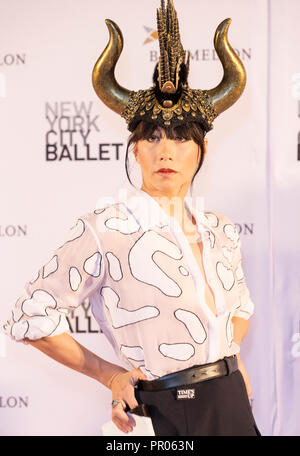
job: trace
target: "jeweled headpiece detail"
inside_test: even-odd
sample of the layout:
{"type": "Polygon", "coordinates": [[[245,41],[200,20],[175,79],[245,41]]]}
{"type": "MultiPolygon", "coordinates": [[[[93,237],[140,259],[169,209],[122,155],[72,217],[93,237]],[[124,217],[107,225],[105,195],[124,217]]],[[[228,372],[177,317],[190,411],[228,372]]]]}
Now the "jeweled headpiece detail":
{"type": "Polygon", "coordinates": [[[110,35],[110,39],[106,48],[96,63],[93,72],[93,86],[100,99],[110,108],[125,118],[129,130],[133,131],[141,120],[146,120],[164,128],[172,128],[190,122],[198,122],[206,133],[213,128],[212,123],[216,117],[235,103],[243,92],[246,82],[246,74],[243,64],[228,42],[227,34],[231,19],[224,20],[217,28],[214,40],[214,46],[222,64],[224,72],[223,79],[217,87],[209,90],[191,89],[188,85],[187,79],[189,71],[189,54],[183,48],[180,37],[177,13],[173,4],[173,0],[169,0],[165,8],[165,1],[161,0],[161,6],[157,11],[157,22],[160,52],[159,62],[156,66],[153,77],[153,86],[147,90],[130,91],[119,85],[114,76],[114,70],[123,48],[123,37],[119,28],[112,20],[106,20],[110,35]]]}
{"type": "Polygon", "coordinates": [[[179,73],[183,63],[186,65],[186,78],[188,74],[189,60],[189,53],[188,58],[186,62],[186,54],[181,43],[177,13],[174,8],[173,1],[169,1],[167,9],[165,7],[164,0],[161,0],[161,8],[157,10],[157,23],[160,53],[158,68],[158,76],[159,90],[164,93],[177,93],[179,82],[179,73]]]}

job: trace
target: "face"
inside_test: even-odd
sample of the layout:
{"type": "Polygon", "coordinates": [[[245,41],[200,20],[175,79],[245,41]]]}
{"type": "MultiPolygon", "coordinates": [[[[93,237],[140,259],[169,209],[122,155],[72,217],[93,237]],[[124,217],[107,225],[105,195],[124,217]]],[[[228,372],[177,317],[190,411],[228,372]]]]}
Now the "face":
{"type": "Polygon", "coordinates": [[[168,139],[163,129],[158,128],[148,140],[141,140],[136,143],[133,151],[137,161],[141,168],[143,183],[142,188],[158,195],[160,194],[170,196],[183,196],[187,193],[188,189],[201,157],[201,148],[192,140],[187,140],[181,137],[175,137],[175,139],[168,139]]]}

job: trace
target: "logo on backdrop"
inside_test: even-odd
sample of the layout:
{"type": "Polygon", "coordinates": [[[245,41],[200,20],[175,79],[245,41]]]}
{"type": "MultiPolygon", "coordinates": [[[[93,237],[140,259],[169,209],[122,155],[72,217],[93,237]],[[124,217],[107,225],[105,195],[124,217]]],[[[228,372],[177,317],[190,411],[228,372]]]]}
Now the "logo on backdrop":
{"type": "Polygon", "coordinates": [[[79,161],[112,160],[119,160],[121,151],[124,144],[119,142],[111,143],[99,143],[99,134],[100,130],[99,123],[99,116],[93,112],[93,102],[86,102],[64,101],[55,103],[46,102],[45,107],[45,117],[47,122],[46,141],[46,145],[45,149],[46,155],[46,160],[51,162],[56,161],[79,161]]]}
{"type": "MultiPolygon", "coordinates": [[[[219,60],[216,52],[214,48],[207,48],[205,49],[196,49],[190,50],[190,55],[191,61],[210,61],[219,60]]],[[[157,30],[151,28],[143,25],[143,27],[146,33],[146,37],[143,43],[145,45],[152,43],[158,40],[158,34],[157,30]]],[[[234,48],[235,51],[242,61],[251,60],[252,54],[252,49],[250,48],[244,49],[246,48],[234,48]]],[[[159,50],[149,50],[149,57],[150,62],[158,63],[159,55],[159,50]]]]}
{"type": "Polygon", "coordinates": [[[26,55],[25,53],[21,54],[16,54],[8,53],[10,54],[1,55],[0,53],[0,67],[9,66],[15,66],[24,65],[26,62],[26,55]]]}
{"type": "Polygon", "coordinates": [[[158,40],[158,34],[157,30],[155,30],[149,27],[145,26],[143,26],[145,31],[146,31],[147,36],[143,44],[147,44],[156,40],[158,40]]]}
{"type": "Polygon", "coordinates": [[[3,237],[20,237],[27,236],[27,225],[15,225],[12,224],[8,225],[0,225],[0,238],[3,237]]]}
{"type": "Polygon", "coordinates": [[[253,235],[254,233],[254,223],[242,223],[244,224],[239,223],[235,223],[235,226],[239,235],[253,235]]]}
{"type": "Polygon", "coordinates": [[[70,327],[70,332],[75,334],[86,333],[100,333],[102,332],[99,327],[91,311],[91,307],[88,299],[86,299],[77,309],[70,312],[67,317],[66,317],[70,327]]]}
{"type": "Polygon", "coordinates": [[[28,396],[0,396],[0,408],[27,408],[29,404],[29,400],[28,396]]]}

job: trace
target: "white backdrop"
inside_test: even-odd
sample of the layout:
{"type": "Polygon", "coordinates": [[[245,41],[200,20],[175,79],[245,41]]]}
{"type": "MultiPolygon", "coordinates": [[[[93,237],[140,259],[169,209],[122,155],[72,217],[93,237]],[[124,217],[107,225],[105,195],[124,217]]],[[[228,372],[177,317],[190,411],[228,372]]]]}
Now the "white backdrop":
{"type": "MultiPolygon", "coordinates": [[[[155,17],[159,0],[110,0],[54,0],[50,2],[34,0],[0,0],[0,142],[1,164],[0,194],[1,212],[0,225],[1,321],[8,318],[11,308],[25,284],[48,259],[67,229],[72,226],[76,217],[93,209],[99,196],[116,194],[119,188],[128,186],[124,165],[127,132],[125,121],[104,106],[94,93],[91,82],[91,69],[108,42],[108,33],[104,20],[109,17],[120,26],[124,37],[124,49],[116,70],[117,79],[121,85],[133,90],[149,87],[158,52],[155,17]]],[[[213,38],[216,27],[225,18],[232,17],[228,38],[242,58],[248,77],[247,86],[241,99],[214,122],[215,128],[208,136],[208,155],[194,185],[194,195],[204,195],[206,209],[225,213],[236,223],[241,237],[245,272],[255,309],[248,334],[242,345],[242,357],[250,375],[253,391],[252,405],[257,424],[264,435],[299,435],[300,421],[297,409],[300,352],[299,277],[296,273],[299,232],[299,164],[298,145],[300,89],[299,43],[298,30],[300,6],[297,0],[178,0],[174,2],[179,16],[183,46],[192,52],[190,87],[208,89],[217,85],[222,77],[222,67],[213,50],[213,38]]],[[[0,435],[101,435],[101,425],[110,419],[110,391],[94,381],[56,363],[31,347],[0,336],[0,435]]],[[[99,334],[87,302],[69,318],[75,339],[104,358],[117,363],[114,353],[103,335],[99,334]]]]}

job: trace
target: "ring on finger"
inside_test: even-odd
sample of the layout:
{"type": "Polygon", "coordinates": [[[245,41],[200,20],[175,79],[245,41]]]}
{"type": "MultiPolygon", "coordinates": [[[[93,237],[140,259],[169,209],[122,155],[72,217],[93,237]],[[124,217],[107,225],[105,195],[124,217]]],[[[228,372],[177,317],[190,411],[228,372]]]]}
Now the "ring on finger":
{"type": "Polygon", "coordinates": [[[116,407],[119,403],[122,405],[123,409],[125,408],[123,404],[122,403],[123,401],[118,399],[114,399],[111,404],[112,408],[116,407]]]}

